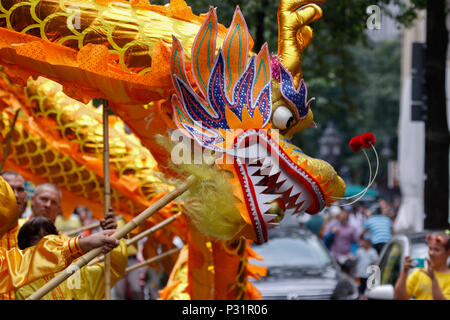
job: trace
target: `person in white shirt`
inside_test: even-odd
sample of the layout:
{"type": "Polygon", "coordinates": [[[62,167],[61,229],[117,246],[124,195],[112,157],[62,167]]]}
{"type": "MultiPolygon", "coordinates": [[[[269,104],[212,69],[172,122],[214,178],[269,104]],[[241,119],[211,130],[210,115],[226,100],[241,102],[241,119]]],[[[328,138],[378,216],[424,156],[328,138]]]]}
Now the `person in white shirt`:
{"type": "Polygon", "coordinates": [[[361,298],[363,296],[367,286],[367,280],[369,275],[367,272],[367,268],[371,265],[376,264],[378,257],[377,251],[373,248],[370,239],[369,235],[363,233],[360,237],[360,247],[356,251],[355,256],[357,260],[356,270],[357,272],[356,276],[360,279],[359,292],[361,298]]]}

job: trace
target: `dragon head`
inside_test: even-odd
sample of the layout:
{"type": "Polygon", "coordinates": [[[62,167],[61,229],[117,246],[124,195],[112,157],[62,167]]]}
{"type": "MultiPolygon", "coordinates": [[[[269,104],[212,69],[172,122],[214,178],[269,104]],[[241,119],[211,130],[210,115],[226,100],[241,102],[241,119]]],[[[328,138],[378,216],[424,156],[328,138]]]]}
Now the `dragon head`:
{"type": "Polygon", "coordinates": [[[259,244],[268,241],[268,228],[277,225],[286,212],[316,214],[345,192],[345,184],[328,163],[307,156],[297,147],[291,144],[283,134],[296,129],[290,126],[302,126],[301,121],[312,121],[312,113],[309,107],[306,85],[302,79],[297,88],[295,77],[282,63],[277,63],[279,79],[273,79],[272,61],[266,43],[257,55],[250,52],[248,28],[238,6],[221,48],[216,51],[216,41],[218,26],[215,10],[211,8],[192,46],[190,82],[185,70],[184,53],[180,43],[174,36],[171,57],[171,72],[175,93],[172,98],[173,115],[178,128],[203,148],[221,155],[216,162],[219,167],[232,173],[233,194],[242,202],[239,208],[241,216],[246,223],[242,230],[236,230],[236,234],[244,235],[259,244]],[[288,110],[297,117],[295,124],[283,123],[288,110]]]}

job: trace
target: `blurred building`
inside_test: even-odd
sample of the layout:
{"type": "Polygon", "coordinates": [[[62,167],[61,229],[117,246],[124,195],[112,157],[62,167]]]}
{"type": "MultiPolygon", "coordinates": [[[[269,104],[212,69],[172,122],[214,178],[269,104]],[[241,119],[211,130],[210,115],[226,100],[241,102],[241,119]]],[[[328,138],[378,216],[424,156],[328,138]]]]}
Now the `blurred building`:
{"type": "MultiPolygon", "coordinates": [[[[413,42],[426,43],[426,12],[422,11],[412,27],[407,29],[405,28],[401,29],[402,52],[401,81],[401,91],[399,129],[399,135],[398,156],[399,164],[398,168],[402,201],[394,227],[395,231],[418,231],[423,230],[423,224],[425,216],[424,209],[424,187],[425,175],[424,171],[425,161],[425,123],[422,121],[411,121],[412,73],[412,54],[413,42]]],[[[450,46],[447,52],[446,85],[447,91],[447,120],[450,124],[450,110],[449,106],[450,90],[450,46]]],[[[450,16],[447,14],[447,29],[450,29],[450,16]]],[[[450,0],[447,0],[448,6],[450,8],[450,0]]]]}

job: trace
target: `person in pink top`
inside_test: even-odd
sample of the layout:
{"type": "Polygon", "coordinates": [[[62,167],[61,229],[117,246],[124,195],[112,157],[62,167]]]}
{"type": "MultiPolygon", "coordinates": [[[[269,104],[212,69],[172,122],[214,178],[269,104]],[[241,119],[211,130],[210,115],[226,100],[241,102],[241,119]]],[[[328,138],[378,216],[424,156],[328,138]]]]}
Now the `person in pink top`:
{"type": "Polygon", "coordinates": [[[342,208],[336,220],[332,221],[325,227],[324,234],[333,234],[333,240],[330,248],[330,252],[341,266],[345,267],[346,271],[350,273],[350,269],[354,266],[354,258],[351,252],[353,244],[359,240],[358,233],[355,227],[349,224],[349,212],[348,208],[342,208]]]}

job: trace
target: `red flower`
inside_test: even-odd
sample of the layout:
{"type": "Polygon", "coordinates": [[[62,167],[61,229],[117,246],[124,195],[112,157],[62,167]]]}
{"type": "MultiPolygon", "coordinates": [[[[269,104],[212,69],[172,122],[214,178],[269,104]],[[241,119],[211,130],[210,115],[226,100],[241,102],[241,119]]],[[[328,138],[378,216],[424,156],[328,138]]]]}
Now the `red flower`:
{"type": "Polygon", "coordinates": [[[374,136],[371,132],[367,132],[363,134],[360,137],[361,144],[366,148],[371,148],[372,145],[374,145],[376,141],[374,136]]]}
{"type": "Polygon", "coordinates": [[[362,149],[363,145],[362,146],[360,136],[356,136],[352,138],[349,143],[350,146],[354,152],[358,152],[362,149]]]}

